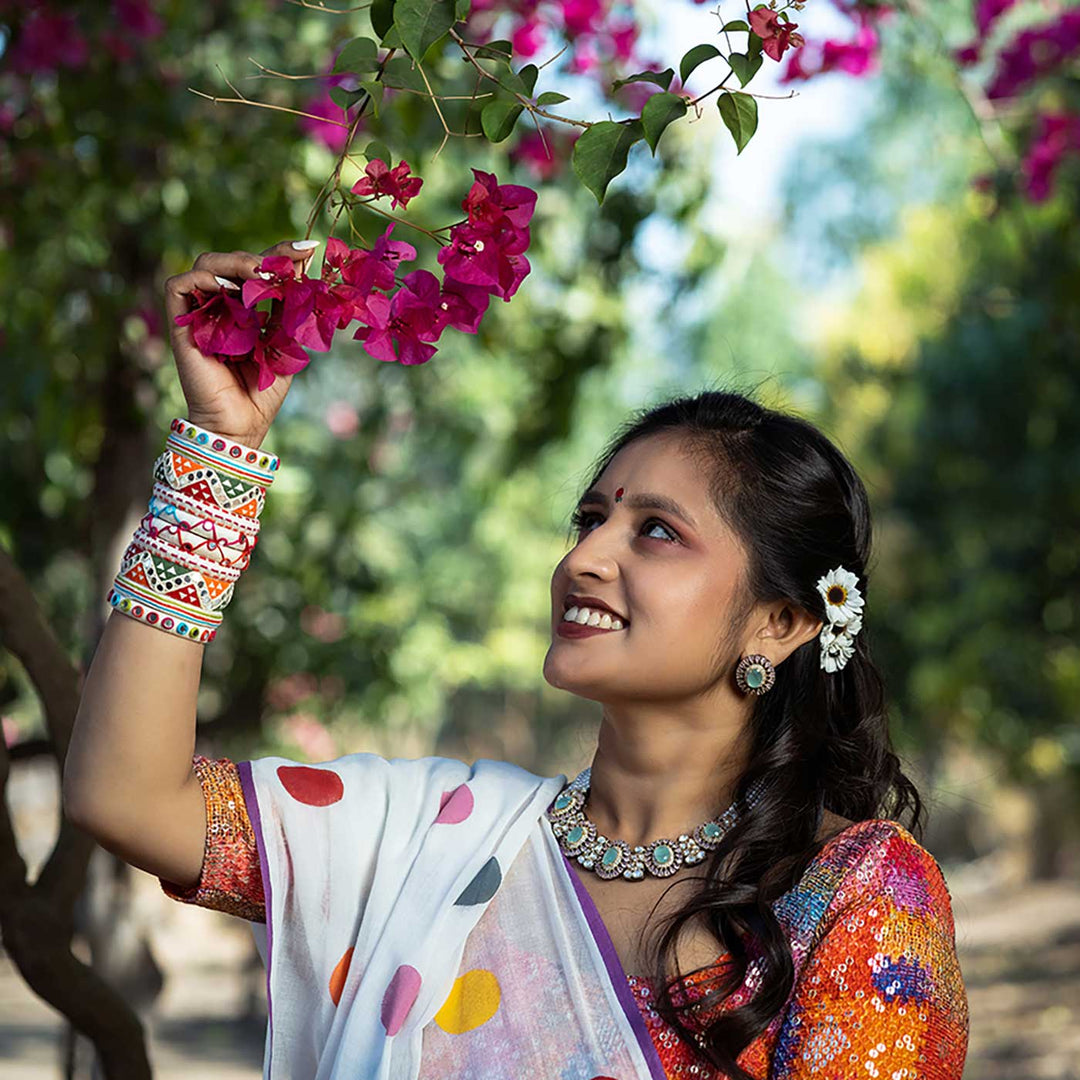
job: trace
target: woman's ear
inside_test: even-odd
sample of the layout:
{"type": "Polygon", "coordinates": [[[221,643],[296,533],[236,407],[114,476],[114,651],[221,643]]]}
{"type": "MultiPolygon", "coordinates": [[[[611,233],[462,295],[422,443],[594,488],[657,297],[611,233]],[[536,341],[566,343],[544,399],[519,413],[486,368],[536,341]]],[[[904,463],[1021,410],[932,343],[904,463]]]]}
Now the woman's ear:
{"type": "Polygon", "coordinates": [[[771,642],[770,657],[776,665],[807,641],[818,635],[823,625],[822,621],[797,605],[784,601],[778,601],[764,608],[764,621],[759,623],[759,628],[754,637],[755,642],[767,640],[771,642]]]}

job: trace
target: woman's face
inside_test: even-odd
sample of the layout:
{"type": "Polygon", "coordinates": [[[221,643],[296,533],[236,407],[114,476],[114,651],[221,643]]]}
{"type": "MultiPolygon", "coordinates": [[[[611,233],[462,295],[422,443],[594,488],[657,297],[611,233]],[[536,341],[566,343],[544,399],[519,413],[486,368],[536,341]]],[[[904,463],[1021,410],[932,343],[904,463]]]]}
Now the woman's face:
{"type": "Polygon", "coordinates": [[[551,685],[589,699],[605,702],[691,702],[711,693],[738,659],[740,641],[728,637],[746,557],[741,544],[719,517],[709,496],[702,468],[683,452],[679,436],[666,433],[637,440],[621,449],[579,506],[584,517],[575,545],[557,565],[551,578],[552,640],[544,662],[543,676],[551,685]],[[600,599],[623,618],[624,627],[571,638],[558,632],[565,613],[569,594],[600,599]],[[682,508],[681,515],[671,507],[634,505],[647,496],[657,496],[682,508]],[[718,647],[723,649],[721,664],[717,663],[718,647]],[[621,501],[613,501],[621,487],[621,501]]]}

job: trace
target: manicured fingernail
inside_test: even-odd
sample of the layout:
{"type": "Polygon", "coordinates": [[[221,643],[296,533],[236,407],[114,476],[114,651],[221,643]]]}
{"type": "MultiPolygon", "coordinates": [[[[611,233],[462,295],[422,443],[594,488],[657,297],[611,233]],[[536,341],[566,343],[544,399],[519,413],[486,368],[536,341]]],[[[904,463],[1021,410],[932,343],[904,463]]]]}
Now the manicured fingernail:
{"type": "Polygon", "coordinates": [[[260,277],[267,279],[271,279],[274,275],[270,272],[257,271],[260,277]]]}
{"type": "Polygon", "coordinates": [[[215,279],[223,288],[238,289],[241,287],[233,282],[216,275],[215,274],[215,279]]]}
{"type": "Polygon", "coordinates": [[[310,239],[305,240],[291,242],[293,247],[298,250],[309,250],[317,247],[320,242],[318,240],[310,239]]]}

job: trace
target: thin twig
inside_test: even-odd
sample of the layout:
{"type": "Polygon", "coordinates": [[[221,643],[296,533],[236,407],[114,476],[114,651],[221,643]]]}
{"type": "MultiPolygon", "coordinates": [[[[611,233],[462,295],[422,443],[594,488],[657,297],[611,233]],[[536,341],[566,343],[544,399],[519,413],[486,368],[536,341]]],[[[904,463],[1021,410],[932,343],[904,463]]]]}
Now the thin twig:
{"type": "Polygon", "coordinates": [[[518,100],[521,105],[531,113],[559,122],[586,129],[594,126],[594,122],[578,120],[552,113],[535,105],[531,100],[518,92],[502,85],[496,77],[482,68],[477,60],[470,52],[465,42],[452,27],[449,34],[459,46],[467,59],[485,79],[491,81],[518,100]]]}
{"type": "Polygon", "coordinates": [[[349,124],[288,107],[260,102],[241,97],[231,99],[210,95],[189,86],[188,90],[215,103],[240,103],[263,108],[290,113],[322,122],[334,124],[348,128],[349,124]]]}
{"type": "MultiPolygon", "coordinates": [[[[374,205],[373,200],[353,202],[352,207],[365,209],[380,215],[390,220],[410,227],[428,236],[441,244],[446,244],[448,241],[433,231],[406,219],[397,216],[374,205]]],[[[446,231],[451,226],[444,226],[441,231],[446,231]]]]}
{"type": "Polygon", "coordinates": [[[371,2],[364,3],[351,8],[339,9],[330,8],[320,3],[310,3],[305,0],[287,0],[292,4],[329,14],[336,14],[341,15],[367,9],[371,7],[371,2]]]}

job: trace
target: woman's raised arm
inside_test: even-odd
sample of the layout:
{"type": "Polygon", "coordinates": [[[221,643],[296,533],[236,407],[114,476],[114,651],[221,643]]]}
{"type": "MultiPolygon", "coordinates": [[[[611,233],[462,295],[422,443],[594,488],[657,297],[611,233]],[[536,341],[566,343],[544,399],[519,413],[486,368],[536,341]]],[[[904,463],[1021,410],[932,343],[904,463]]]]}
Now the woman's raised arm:
{"type": "MultiPolygon", "coordinates": [[[[200,876],[206,831],[205,807],[200,785],[193,769],[197,701],[204,643],[181,635],[173,620],[139,607],[135,597],[110,615],[87,674],[62,775],[65,815],[125,861],[181,885],[193,884],[200,876]]],[[[262,257],[287,255],[298,263],[311,257],[311,245],[299,249],[285,241],[257,254],[241,251],[201,254],[190,270],[165,282],[165,301],[173,351],[191,422],[244,449],[258,450],[287,393],[292,375],[279,375],[266,390],[258,390],[258,367],[253,360],[227,364],[203,354],[195,344],[191,324],[176,326],[175,317],[188,313],[188,295],[213,293],[255,277],[262,257]]],[[[207,514],[208,528],[229,531],[229,514],[177,494],[177,505],[167,509],[178,517],[194,512],[193,522],[207,514]]],[[[145,558],[168,554],[167,539],[144,538],[145,558]]],[[[208,550],[205,557],[193,555],[188,564],[218,569],[208,550]]],[[[217,576],[234,581],[237,571],[226,565],[217,576]]]]}

